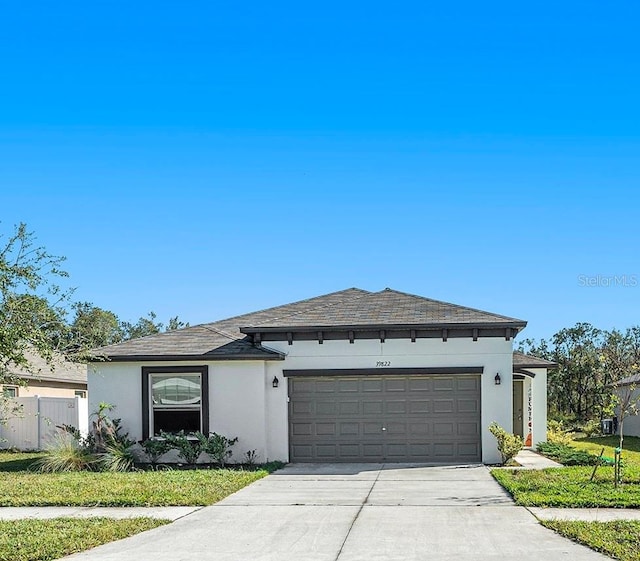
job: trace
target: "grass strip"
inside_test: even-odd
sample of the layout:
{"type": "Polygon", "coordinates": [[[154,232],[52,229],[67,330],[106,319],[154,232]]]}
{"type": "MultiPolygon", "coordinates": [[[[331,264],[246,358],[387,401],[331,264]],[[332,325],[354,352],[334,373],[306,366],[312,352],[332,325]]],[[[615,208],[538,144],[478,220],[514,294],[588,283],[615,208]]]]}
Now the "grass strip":
{"type": "Polygon", "coordinates": [[[604,522],[570,521],[553,520],[540,522],[546,527],[552,529],[562,535],[597,551],[621,561],[637,561],[640,557],[640,521],[621,520],[604,522]]]}
{"type": "Polygon", "coordinates": [[[49,561],[120,539],[169,523],[171,521],[148,518],[134,518],[117,520],[105,518],[58,518],[42,520],[32,519],[0,521],[0,561],[49,561]]]}
{"type": "Polygon", "coordinates": [[[99,472],[73,472],[50,474],[23,472],[13,472],[3,473],[0,479],[0,506],[202,506],[212,504],[266,475],[267,471],[241,471],[221,469],[217,470],[174,470],[121,473],[99,472]]]}
{"type": "Polygon", "coordinates": [[[592,467],[565,467],[563,468],[550,468],[543,470],[521,470],[495,469],[491,472],[495,479],[511,494],[518,505],[548,507],[575,507],[592,508],[599,507],[622,508],[640,508],[640,484],[636,469],[632,475],[630,469],[626,472],[628,479],[616,489],[613,482],[613,467],[600,467],[593,482],[589,481],[592,471],[592,467]]]}

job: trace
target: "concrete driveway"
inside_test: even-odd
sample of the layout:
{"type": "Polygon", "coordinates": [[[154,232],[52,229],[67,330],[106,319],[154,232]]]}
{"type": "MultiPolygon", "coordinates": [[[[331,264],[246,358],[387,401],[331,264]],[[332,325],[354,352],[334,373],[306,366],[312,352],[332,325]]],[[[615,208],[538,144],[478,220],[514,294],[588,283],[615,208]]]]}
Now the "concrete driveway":
{"type": "Polygon", "coordinates": [[[565,559],[573,561],[604,560],[608,558],[563,538],[542,527],[526,509],[516,506],[483,466],[430,466],[407,464],[386,464],[306,465],[289,466],[234,494],[217,504],[200,510],[166,526],[68,558],[101,561],[121,561],[125,559],[164,561],[200,560],[233,561],[401,561],[432,559],[445,560],[520,560],[565,559]]]}

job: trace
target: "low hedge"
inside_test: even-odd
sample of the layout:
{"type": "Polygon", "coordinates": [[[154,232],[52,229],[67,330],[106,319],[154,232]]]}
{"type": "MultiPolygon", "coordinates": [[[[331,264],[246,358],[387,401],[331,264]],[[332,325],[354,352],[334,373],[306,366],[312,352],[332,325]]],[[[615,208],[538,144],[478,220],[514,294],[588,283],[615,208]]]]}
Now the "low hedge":
{"type": "Polygon", "coordinates": [[[601,463],[608,464],[607,459],[599,457],[583,450],[579,450],[571,446],[564,444],[548,442],[540,442],[537,447],[538,452],[564,465],[575,466],[595,465],[601,463]]]}

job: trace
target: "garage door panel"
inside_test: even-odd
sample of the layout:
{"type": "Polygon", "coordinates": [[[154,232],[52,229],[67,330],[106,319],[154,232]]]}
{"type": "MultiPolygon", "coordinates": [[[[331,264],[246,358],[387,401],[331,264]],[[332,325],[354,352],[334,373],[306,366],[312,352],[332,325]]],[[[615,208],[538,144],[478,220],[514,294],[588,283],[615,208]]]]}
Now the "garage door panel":
{"type": "Polygon", "coordinates": [[[420,438],[425,436],[431,434],[430,423],[426,422],[411,422],[409,425],[409,432],[410,436],[420,438]]]}
{"type": "Polygon", "coordinates": [[[346,380],[342,379],[338,381],[338,390],[340,393],[359,392],[359,385],[357,380],[346,380]]]}
{"type": "Polygon", "coordinates": [[[378,421],[372,422],[368,422],[364,421],[366,422],[362,422],[362,431],[363,435],[381,435],[382,433],[383,426],[382,422],[378,421]]]}
{"type": "Polygon", "coordinates": [[[310,423],[296,422],[291,424],[291,431],[294,436],[311,436],[314,434],[313,431],[314,424],[310,423]]]}
{"type": "Polygon", "coordinates": [[[316,427],[315,434],[318,436],[336,435],[336,423],[332,422],[333,423],[316,423],[315,426],[316,427]]]}
{"type": "Polygon", "coordinates": [[[431,408],[430,405],[430,401],[425,399],[424,400],[410,399],[409,404],[409,412],[412,414],[425,414],[429,412],[431,408]]]}
{"type": "Polygon", "coordinates": [[[385,413],[393,415],[394,414],[405,414],[407,411],[407,403],[406,398],[402,400],[390,400],[385,402],[385,408],[384,406],[385,413]]]}
{"type": "Polygon", "coordinates": [[[453,413],[455,410],[455,403],[453,398],[449,398],[445,399],[437,399],[433,400],[433,412],[437,414],[438,413],[453,413]]]}
{"type": "Polygon", "coordinates": [[[383,446],[381,443],[377,444],[366,444],[366,443],[362,445],[362,457],[369,460],[374,461],[379,461],[383,456],[383,446]]]}
{"type": "Polygon", "coordinates": [[[462,377],[456,379],[456,388],[458,392],[467,391],[473,393],[478,392],[480,387],[480,381],[479,377],[462,377]]]}
{"type": "Polygon", "coordinates": [[[459,436],[470,437],[480,437],[480,427],[479,423],[475,422],[457,422],[457,433],[459,436]]]}
{"type": "Polygon", "coordinates": [[[453,459],[455,455],[455,445],[452,443],[433,443],[433,453],[434,457],[438,458],[442,458],[453,459]]]}
{"type": "Polygon", "coordinates": [[[360,436],[360,432],[361,424],[358,422],[342,422],[339,426],[339,434],[342,436],[347,436],[351,437],[356,436],[360,436]]]}
{"type": "Polygon", "coordinates": [[[382,400],[378,400],[374,401],[370,400],[366,400],[362,402],[362,411],[364,415],[375,415],[379,416],[383,414],[383,410],[384,404],[382,400]]]}
{"type": "Polygon", "coordinates": [[[475,399],[463,398],[457,400],[457,406],[458,412],[465,413],[474,413],[478,412],[479,403],[475,399]]]}
{"type": "Polygon", "coordinates": [[[382,379],[369,379],[362,381],[362,391],[367,392],[383,392],[383,384],[382,379]]]}
{"type": "Polygon", "coordinates": [[[336,416],[337,410],[338,410],[336,401],[317,401],[316,404],[316,416],[325,416],[329,415],[332,416],[336,416]]]}
{"type": "Polygon", "coordinates": [[[413,393],[418,392],[427,392],[432,391],[432,380],[425,378],[409,378],[408,385],[408,391],[413,393]]]}
{"type": "Polygon", "coordinates": [[[458,448],[457,452],[459,457],[477,458],[480,454],[480,448],[478,442],[472,442],[468,443],[462,443],[458,444],[458,448]]]}
{"type": "Polygon", "coordinates": [[[296,378],[289,379],[290,460],[295,462],[316,461],[407,461],[452,463],[479,461],[481,456],[480,435],[480,377],[476,375],[450,376],[363,376],[333,377],[329,380],[320,377],[306,378],[300,384],[296,378]]]}
{"type": "Polygon", "coordinates": [[[407,392],[407,380],[403,378],[390,378],[385,380],[384,381],[384,390],[391,392],[407,392]]]}
{"type": "Polygon", "coordinates": [[[404,460],[408,455],[408,444],[388,444],[386,447],[386,454],[387,458],[392,459],[397,459],[404,460]]]}
{"type": "Polygon", "coordinates": [[[312,414],[313,410],[313,403],[310,401],[302,400],[298,400],[293,403],[292,409],[293,407],[293,412],[296,416],[303,415],[308,415],[312,414]]]}
{"type": "Polygon", "coordinates": [[[338,403],[338,410],[340,416],[357,416],[360,411],[360,401],[342,401],[338,403]]]}
{"type": "Polygon", "coordinates": [[[446,391],[448,392],[454,390],[454,378],[435,378],[433,381],[433,390],[437,392],[446,391]]]}

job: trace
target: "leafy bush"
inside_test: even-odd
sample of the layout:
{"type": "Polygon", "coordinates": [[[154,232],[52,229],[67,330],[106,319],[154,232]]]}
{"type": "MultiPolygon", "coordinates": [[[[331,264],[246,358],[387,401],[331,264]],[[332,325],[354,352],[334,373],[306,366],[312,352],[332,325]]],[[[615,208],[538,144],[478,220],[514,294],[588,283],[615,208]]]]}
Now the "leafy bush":
{"type": "Polygon", "coordinates": [[[200,449],[207,454],[217,463],[222,467],[224,467],[226,460],[232,456],[231,447],[238,442],[238,437],[231,439],[213,432],[208,437],[201,433],[196,434],[200,444],[200,449]]]}
{"type": "Polygon", "coordinates": [[[562,422],[561,421],[549,420],[547,424],[547,442],[569,446],[574,438],[574,433],[566,430],[562,422]]]}
{"type": "Polygon", "coordinates": [[[588,421],[581,427],[581,431],[588,437],[600,436],[602,434],[601,423],[598,419],[593,419],[588,421]]]}
{"type": "Polygon", "coordinates": [[[578,450],[568,445],[559,443],[547,442],[542,442],[537,445],[538,452],[564,465],[568,465],[572,466],[577,465],[582,466],[599,464],[598,456],[582,450],[578,450]]]}
{"type": "Polygon", "coordinates": [[[164,439],[154,438],[150,438],[141,443],[141,445],[145,453],[151,464],[155,466],[157,464],[160,457],[171,449],[169,443],[164,439]]]}
{"type": "Polygon", "coordinates": [[[502,463],[505,464],[514,458],[523,447],[524,445],[522,438],[520,436],[508,433],[500,426],[496,422],[492,422],[489,427],[490,432],[493,434],[497,441],[497,446],[502,458],[502,463]]]}
{"type": "Polygon", "coordinates": [[[175,449],[177,452],[179,457],[183,459],[185,463],[191,465],[195,464],[202,451],[200,438],[196,435],[190,438],[183,430],[177,433],[168,433],[161,431],[160,438],[164,439],[170,449],[175,449]]]}

